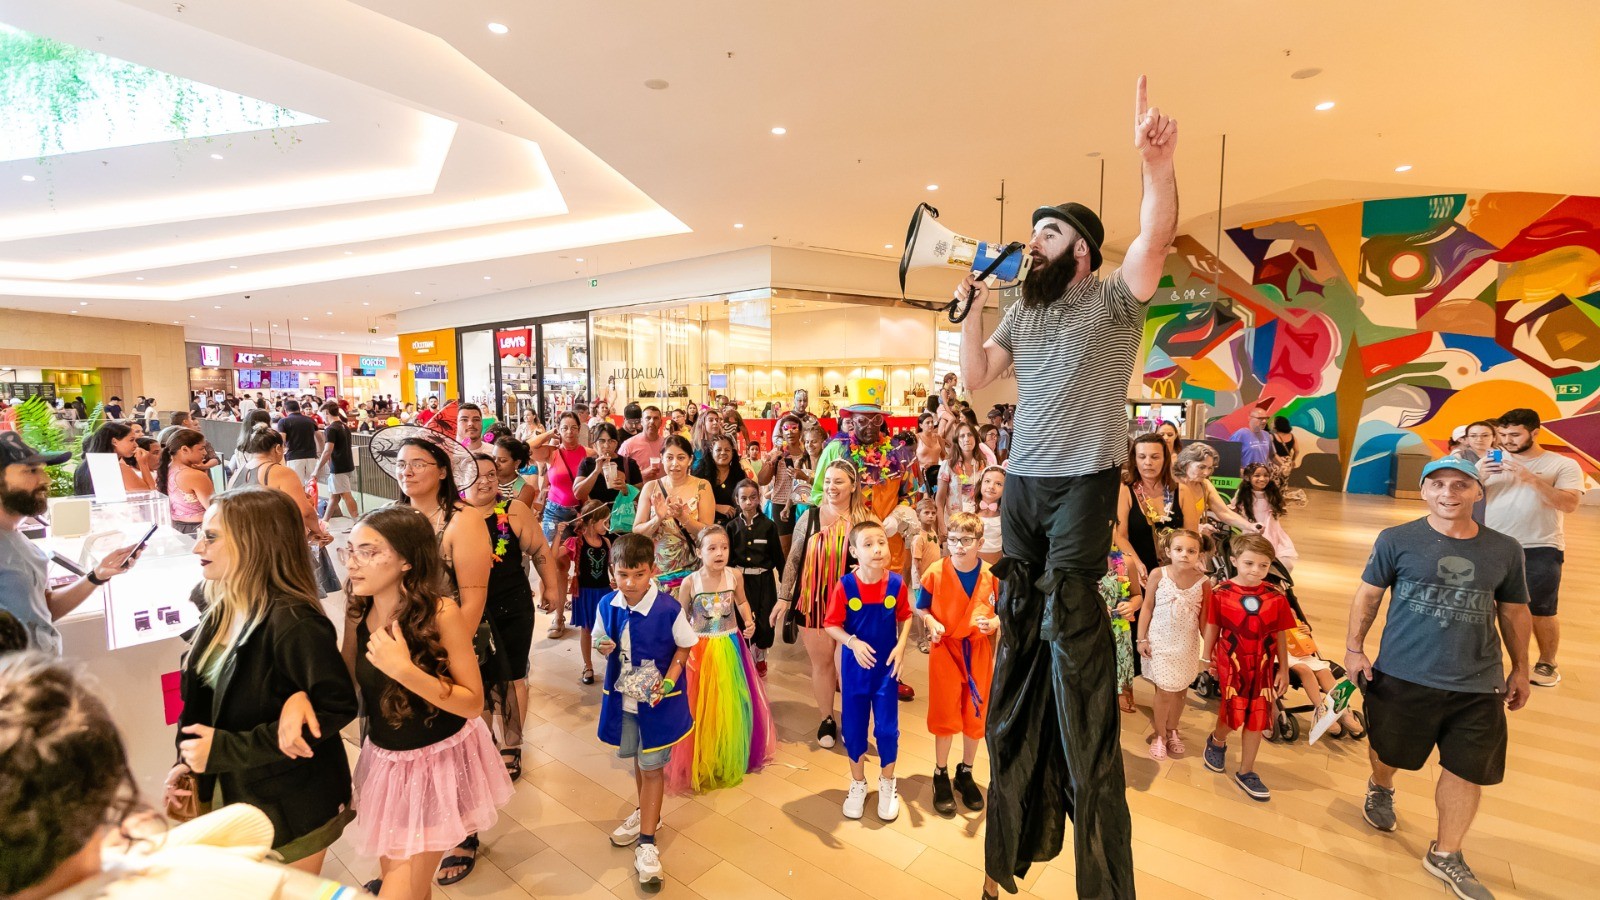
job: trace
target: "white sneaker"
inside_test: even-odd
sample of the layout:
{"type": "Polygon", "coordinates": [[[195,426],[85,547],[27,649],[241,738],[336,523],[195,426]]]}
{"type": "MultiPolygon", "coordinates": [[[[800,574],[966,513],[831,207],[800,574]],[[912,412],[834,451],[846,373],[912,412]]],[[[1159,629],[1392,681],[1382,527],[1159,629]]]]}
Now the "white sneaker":
{"type": "Polygon", "coordinates": [[[662,869],[658,847],[653,843],[639,844],[635,847],[635,866],[640,885],[650,889],[658,889],[662,881],[662,869]]]}
{"type": "Polygon", "coordinates": [[[878,815],[881,821],[890,822],[897,818],[900,806],[898,796],[896,779],[890,778],[880,778],[878,796],[878,815]]]}
{"type": "Polygon", "coordinates": [[[843,813],[846,818],[853,819],[858,819],[862,818],[866,801],[867,785],[866,781],[858,781],[852,780],[843,804],[843,813]]]}
{"type": "Polygon", "coordinates": [[[641,832],[641,815],[640,810],[636,809],[617,829],[612,832],[610,839],[613,845],[619,847],[624,847],[634,844],[637,840],[641,832]]]}

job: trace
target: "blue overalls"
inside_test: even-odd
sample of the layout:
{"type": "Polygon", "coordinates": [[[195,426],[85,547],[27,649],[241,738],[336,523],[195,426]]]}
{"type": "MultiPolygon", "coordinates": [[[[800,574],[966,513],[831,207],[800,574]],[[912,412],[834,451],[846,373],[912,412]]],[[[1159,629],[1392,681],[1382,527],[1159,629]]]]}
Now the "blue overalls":
{"type": "Polygon", "coordinates": [[[889,573],[883,604],[864,603],[855,574],[846,574],[841,581],[847,601],[844,631],[873,647],[875,663],[871,669],[863,669],[849,650],[843,651],[841,663],[841,730],[847,755],[852,762],[859,761],[867,750],[868,716],[872,717],[880,764],[885,767],[896,763],[898,748],[898,682],[891,672],[889,656],[898,642],[899,628],[895,615],[899,604],[909,603],[900,574],[889,573]]]}

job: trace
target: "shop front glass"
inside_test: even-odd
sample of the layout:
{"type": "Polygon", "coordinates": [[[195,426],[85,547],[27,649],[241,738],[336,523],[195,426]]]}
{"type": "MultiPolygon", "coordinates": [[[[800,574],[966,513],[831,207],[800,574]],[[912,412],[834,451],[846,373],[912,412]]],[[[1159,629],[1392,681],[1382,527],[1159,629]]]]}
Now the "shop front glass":
{"type": "Polygon", "coordinates": [[[865,377],[888,382],[890,416],[914,416],[924,403],[941,350],[935,313],[883,303],[840,303],[795,296],[771,296],[765,290],[756,296],[730,295],[692,303],[596,311],[591,319],[596,397],[606,399],[617,415],[628,401],[661,407],[664,411],[728,398],[764,444],[774,418],[791,408],[793,392],[803,388],[810,393],[810,412],[826,417],[848,403],[851,383],[865,377]]]}
{"type": "Polygon", "coordinates": [[[542,322],[514,322],[461,330],[458,335],[462,373],[462,396],[480,405],[488,414],[515,426],[528,412],[548,423],[590,395],[588,363],[589,357],[587,320],[583,318],[542,322]]]}

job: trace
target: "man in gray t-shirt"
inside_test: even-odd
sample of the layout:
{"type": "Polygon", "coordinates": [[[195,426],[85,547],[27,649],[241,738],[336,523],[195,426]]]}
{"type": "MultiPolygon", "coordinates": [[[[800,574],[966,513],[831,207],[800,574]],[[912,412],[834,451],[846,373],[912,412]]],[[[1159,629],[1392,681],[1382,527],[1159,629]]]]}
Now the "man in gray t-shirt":
{"type": "Polygon", "coordinates": [[[1381,532],[1352,605],[1345,660],[1347,671],[1363,685],[1372,775],[1367,788],[1363,816],[1377,830],[1389,832],[1397,828],[1393,799],[1396,770],[1420,770],[1437,747],[1441,772],[1436,787],[1437,838],[1424,855],[1423,866],[1462,897],[1492,897],[1466,864],[1460,848],[1481,797],[1482,787],[1503,780],[1507,742],[1506,711],[1522,708],[1530,694],[1528,648],[1531,621],[1520,546],[1511,538],[1474,522],[1471,507],[1483,494],[1477,468],[1456,456],[1427,463],[1422,472],[1421,492],[1430,512],[1425,518],[1381,532]],[[1367,658],[1364,642],[1388,591],[1391,601],[1376,663],[1367,658]],[[1511,673],[1505,676],[1500,655],[1502,642],[1512,661],[1511,673]]]}
{"type": "Polygon", "coordinates": [[[1534,636],[1539,653],[1531,674],[1532,685],[1554,688],[1562,679],[1556,663],[1560,632],[1557,614],[1564,555],[1564,515],[1577,511],[1584,487],[1583,474],[1575,461],[1539,446],[1540,418],[1534,410],[1524,408],[1508,411],[1496,423],[1496,436],[1502,450],[1499,461],[1492,456],[1481,464],[1487,500],[1485,524],[1516,539],[1523,547],[1534,636]]]}
{"type": "Polygon", "coordinates": [[[44,550],[19,532],[24,519],[46,513],[50,478],[45,466],[62,464],[71,458],[71,453],[39,454],[14,431],[0,432],[0,608],[14,615],[27,630],[31,647],[54,654],[61,653],[61,638],[53,623],[73,610],[99,586],[125,569],[134,548],[130,546],[111,552],[89,575],[55,591],[48,588],[47,571],[48,561],[44,550]]]}

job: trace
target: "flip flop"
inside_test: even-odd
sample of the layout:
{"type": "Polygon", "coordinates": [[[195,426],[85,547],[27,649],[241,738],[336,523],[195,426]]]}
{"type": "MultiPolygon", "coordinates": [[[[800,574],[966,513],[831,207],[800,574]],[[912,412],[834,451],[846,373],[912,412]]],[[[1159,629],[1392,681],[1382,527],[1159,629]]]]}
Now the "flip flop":
{"type": "Polygon", "coordinates": [[[441,860],[438,870],[443,870],[453,868],[462,868],[461,872],[448,878],[440,876],[436,880],[440,886],[448,886],[458,883],[466,878],[474,870],[480,843],[478,834],[472,834],[462,841],[455,849],[469,851],[473,856],[450,855],[441,860]]]}

